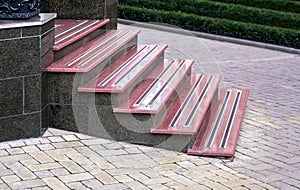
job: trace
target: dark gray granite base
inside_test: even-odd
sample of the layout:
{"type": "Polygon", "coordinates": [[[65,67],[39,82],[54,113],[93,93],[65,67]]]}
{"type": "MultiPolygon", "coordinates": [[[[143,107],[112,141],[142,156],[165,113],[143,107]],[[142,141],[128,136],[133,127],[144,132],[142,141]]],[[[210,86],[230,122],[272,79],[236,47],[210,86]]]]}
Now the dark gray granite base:
{"type": "Polygon", "coordinates": [[[41,135],[41,130],[40,126],[41,122],[41,113],[34,113],[32,114],[24,115],[6,118],[0,118],[0,142],[4,141],[20,139],[27,138],[37,137],[41,135]]]}
{"type": "Polygon", "coordinates": [[[0,20],[0,50],[1,54],[0,75],[0,141],[13,140],[23,138],[37,137],[41,135],[42,119],[42,86],[43,77],[41,68],[44,62],[45,58],[50,62],[51,53],[52,48],[54,40],[54,20],[56,14],[39,14],[41,15],[25,20],[0,20]]]}

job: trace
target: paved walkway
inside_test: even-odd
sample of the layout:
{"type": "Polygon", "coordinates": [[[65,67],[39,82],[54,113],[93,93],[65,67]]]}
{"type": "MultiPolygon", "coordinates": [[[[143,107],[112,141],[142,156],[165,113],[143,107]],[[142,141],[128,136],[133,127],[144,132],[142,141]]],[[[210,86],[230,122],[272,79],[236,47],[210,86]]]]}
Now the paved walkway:
{"type": "MultiPolygon", "coordinates": [[[[224,87],[243,87],[251,89],[251,92],[246,115],[243,124],[234,160],[227,160],[189,156],[175,152],[100,139],[79,134],[53,129],[49,129],[42,138],[15,141],[0,143],[0,189],[108,189],[242,189],[300,189],[300,56],[297,55],[240,45],[163,32],[144,28],[138,28],[141,30],[140,43],[166,43],[170,45],[166,56],[176,58],[194,58],[197,63],[193,68],[193,72],[218,72],[223,74],[224,87]]],[[[135,29],[135,26],[120,25],[119,29],[135,29]]]]}

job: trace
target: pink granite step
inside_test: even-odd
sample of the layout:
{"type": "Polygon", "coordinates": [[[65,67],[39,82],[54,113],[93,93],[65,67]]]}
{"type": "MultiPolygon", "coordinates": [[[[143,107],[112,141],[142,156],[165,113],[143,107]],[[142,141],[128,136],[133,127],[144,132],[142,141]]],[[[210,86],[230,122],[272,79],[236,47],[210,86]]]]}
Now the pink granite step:
{"type": "Polygon", "coordinates": [[[181,134],[192,135],[197,132],[201,124],[204,120],[207,112],[215,95],[218,91],[219,82],[222,76],[218,74],[215,75],[203,74],[191,74],[191,85],[186,84],[182,91],[180,91],[179,97],[173,102],[167,111],[165,118],[161,124],[155,128],[151,129],[151,133],[162,134],[181,134]]]}
{"type": "Polygon", "coordinates": [[[109,23],[109,19],[99,20],[73,20],[65,19],[67,20],[57,19],[59,20],[55,20],[55,40],[53,48],[54,51],[57,51],[69,45],[100,28],[104,26],[108,23],[109,23]]]}
{"type": "Polygon", "coordinates": [[[143,81],[131,94],[127,101],[118,107],[113,110],[116,113],[131,113],[154,114],[159,114],[163,107],[168,106],[176,95],[180,90],[182,86],[188,79],[191,71],[191,67],[194,62],[193,60],[170,59],[165,61],[164,70],[160,73],[158,77],[153,79],[150,84],[149,80],[143,81]]]}
{"type": "Polygon", "coordinates": [[[158,69],[155,64],[158,64],[157,59],[164,55],[164,51],[167,47],[167,45],[138,45],[138,47],[129,51],[126,55],[119,59],[115,62],[98,76],[84,86],[79,88],[79,92],[91,92],[114,93],[123,93],[131,85],[138,81],[141,76],[145,80],[147,76],[154,68],[158,69]],[[150,71],[148,70],[150,67],[150,71]]]}
{"type": "Polygon", "coordinates": [[[203,123],[199,131],[194,137],[192,148],[188,150],[188,154],[194,155],[213,156],[219,156],[226,157],[233,156],[235,151],[237,140],[246,106],[247,101],[249,93],[249,90],[243,89],[221,89],[221,95],[218,101],[219,102],[219,106],[215,108],[213,106],[209,111],[209,116],[203,123]]]}
{"type": "Polygon", "coordinates": [[[136,31],[112,30],[101,36],[91,41],[85,45],[79,48],[60,59],[56,61],[47,68],[47,72],[87,72],[94,68],[94,67],[108,59],[112,59],[113,56],[118,54],[121,52],[126,52],[128,48],[136,46],[136,39],[139,32],[140,31],[136,31]]]}

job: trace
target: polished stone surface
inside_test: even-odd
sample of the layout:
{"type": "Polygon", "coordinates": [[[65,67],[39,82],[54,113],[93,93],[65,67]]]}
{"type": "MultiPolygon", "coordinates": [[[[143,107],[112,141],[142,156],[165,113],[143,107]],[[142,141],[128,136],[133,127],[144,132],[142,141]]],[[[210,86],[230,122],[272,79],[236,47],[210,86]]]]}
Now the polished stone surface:
{"type": "Polygon", "coordinates": [[[25,38],[21,39],[21,38],[13,40],[0,41],[1,58],[0,71],[0,78],[7,78],[39,74],[40,72],[40,37],[34,37],[32,38],[25,38]]]}
{"type": "Polygon", "coordinates": [[[20,77],[19,78],[9,79],[4,79],[0,80],[0,118],[8,116],[15,115],[23,114],[23,79],[24,78],[20,77]]]}
{"type": "Polygon", "coordinates": [[[105,0],[87,0],[83,1],[79,0],[75,0],[71,1],[67,0],[42,0],[41,3],[41,12],[45,12],[49,13],[52,12],[57,13],[58,17],[58,18],[69,19],[102,19],[106,16],[104,16],[104,12],[105,0]]]}
{"type": "Polygon", "coordinates": [[[27,20],[0,20],[0,49],[1,53],[0,76],[0,141],[5,141],[15,139],[36,137],[41,135],[42,119],[41,113],[42,109],[42,67],[48,66],[53,59],[53,51],[51,50],[54,42],[54,19],[57,14],[42,14],[27,20]]]}
{"type": "Polygon", "coordinates": [[[41,135],[40,131],[41,115],[40,113],[33,113],[33,114],[17,116],[16,117],[0,118],[0,142],[4,141],[20,139],[27,138],[37,137],[41,135]]]}
{"type": "Polygon", "coordinates": [[[41,111],[41,91],[42,93],[41,84],[41,76],[40,74],[38,75],[24,77],[24,113],[30,113],[37,112],[41,111]]]}
{"type": "Polygon", "coordinates": [[[41,26],[56,18],[56,13],[40,13],[40,14],[36,16],[26,20],[0,20],[0,30],[2,29],[15,28],[28,27],[37,26],[41,26]]]}

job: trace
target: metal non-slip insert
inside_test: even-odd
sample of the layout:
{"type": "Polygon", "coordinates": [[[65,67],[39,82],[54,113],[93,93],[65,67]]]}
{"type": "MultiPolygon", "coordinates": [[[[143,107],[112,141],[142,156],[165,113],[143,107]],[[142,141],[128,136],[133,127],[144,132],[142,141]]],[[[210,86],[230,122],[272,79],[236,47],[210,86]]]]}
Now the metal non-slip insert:
{"type": "MultiPolygon", "coordinates": [[[[127,74],[132,73],[134,74],[132,75],[134,75],[144,68],[145,65],[144,64],[146,60],[147,62],[146,58],[159,47],[158,46],[157,44],[155,47],[154,45],[154,48],[149,51],[139,62],[135,64],[131,67],[130,67],[128,71],[114,82],[113,86],[118,86],[118,85],[119,82],[120,84],[123,79],[131,80],[131,76],[127,74]]],[[[125,81],[123,81],[123,84],[125,83],[127,82],[125,81]]],[[[121,86],[122,84],[120,85],[119,86],[121,86]]]]}
{"type": "MultiPolygon", "coordinates": [[[[55,34],[55,38],[56,38],[74,29],[88,22],[88,20],[86,20],[84,21],[79,23],[75,25],[73,25],[65,30],[64,30],[57,34],[55,34]]],[[[57,28],[59,27],[62,26],[60,23],[58,27],[54,27],[57,28]]]]}
{"type": "Polygon", "coordinates": [[[111,80],[116,76],[127,66],[138,57],[139,57],[141,53],[142,53],[144,49],[145,50],[147,46],[144,46],[143,48],[138,51],[135,55],[131,57],[124,63],[118,68],[104,79],[102,82],[98,83],[98,85],[96,86],[102,87],[106,85],[111,80]]]}
{"type": "Polygon", "coordinates": [[[165,74],[175,61],[173,59],[172,62],[168,64],[167,68],[165,68],[165,70],[161,73],[160,74],[154,81],[146,90],[138,99],[133,106],[138,106],[141,102],[146,96],[150,91],[156,84],[164,74],[165,74]]]}
{"type": "MultiPolygon", "coordinates": [[[[162,86],[158,88],[158,91],[153,95],[155,96],[149,96],[151,90],[152,92],[154,86],[157,85],[160,80],[157,80],[153,83],[155,83],[155,85],[151,85],[144,93],[142,96],[143,98],[136,101],[133,106],[138,106],[143,102],[147,102],[143,104],[143,105],[147,107],[151,107],[157,98],[163,91],[168,85],[170,82],[176,75],[184,65],[185,61],[181,61],[180,65],[177,67],[175,71],[162,86]]],[[[162,79],[162,76],[166,73],[165,71],[161,77],[162,79]]],[[[170,68],[172,67],[168,67],[166,70],[170,68]]]]}
{"type": "Polygon", "coordinates": [[[198,86],[200,84],[204,77],[204,75],[201,75],[193,86],[187,97],[185,99],[183,103],[180,107],[179,109],[173,118],[173,119],[170,124],[171,127],[174,127],[177,122],[178,122],[180,117],[188,104],[193,96],[194,92],[195,93],[198,86]]]}
{"type": "Polygon", "coordinates": [[[209,137],[206,147],[210,148],[211,146],[212,148],[212,145],[215,139],[218,129],[219,129],[221,120],[224,114],[224,111],[227,106],[231,92],[231,90],[228,90],[226,93],[226,95],[221,105],[221,107],[218,113],[216,121],[214,122],[213,129],[209,137]]]}
{"type": "Polygon", "coordinates": [[[226,128],[223,135],[220,147],[221,148],[225,149],[228,141],[229,135],[232,129],[233,121],[235,117],[240,100],[242,92],[240,91],[238,91],[235,98],[234,103],[234,104],[230,113],[229,119],[227,123],[226,128]]]}
{"type": "MultiPolygon", "coordinates": [[[[59,44],[58,43],[63,41],[68,38],[78,33],[79,33],[84,30],[97,23],[101,21],[97,20],[95,21],[94,21],[84,27],[79,29],[72,33],[56,41],[55,40],[55,44],[59,44]]],[[[69,29],[63,31],[58,34],[55,35],[55,38],[57,38],[62,35],[69,32],[70,31],[81,26],[82,25],[88,22],[88,21],[88,20],[81,23],[69,28],[69,29]]]]}
{"type": "MultiPolygon", "coordinates": [[[[109,41],[114,38],[122,32],[120,31],[115,32],[114,34],[102,41],[102,40],[96,44],[90,49],[78,57],[75,58],[66,64],[65,65],[66,67],[70,67],[78,61],[88,55],[92,52],[96,50],[103,45],[109,41]]],[[[122,35],[113,40],[116,41],[120,38],[124,36],[125,34],[122,35]]],[[[98,56],[98,51],[93,54],[93,55],[97,54],[98,56]]],[[[111,45],[113,43],[110,43],[110,47],[111,45]]],[[[102,48],[103,50],[103,47],[102,48]]]]}
{"type": "Polygon", "coordinates": [[[211,85],[212,79],[213,81],[214,76],[210,76],[204,87],[199,96],[196,103],[193,108],[188,117],[184,125],[185,128],[188,128],[190,123],[194,117],[196,113],[196,111],[200,105],[203,100],[203,98],[206,94],[210,85],[211,85]]]}

